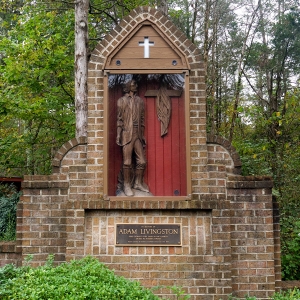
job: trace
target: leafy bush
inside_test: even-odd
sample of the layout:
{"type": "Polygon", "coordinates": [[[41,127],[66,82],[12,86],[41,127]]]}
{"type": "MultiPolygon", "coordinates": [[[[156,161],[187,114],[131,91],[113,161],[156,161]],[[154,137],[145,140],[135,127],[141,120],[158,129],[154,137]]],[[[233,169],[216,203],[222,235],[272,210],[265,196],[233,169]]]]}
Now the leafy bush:
{"type": "Polygon", "coordinates": [[[16,187],[13,185],[8,185],[10,186],[0,184],[0,240],[14,240],[16,235],[16,207],[20,197],[21,193],[17,191],[16,187]]]}
{"type": "Polygon", "coordinates": [[[178,286],[156,286],[152,288],[151,287],[151,291],[155,291],[163,289],[164,290],[166,289],[171,291],[176,297],[176,299],[181,300],[187,300],[191,298],[191,297],[188,293],[186,296],[185,291],[182,287],[178,286]]]}
{"type": "Polygon", "coordinates": [[[281,220],[281,241],[282,253],[281,257],[282,263],[282,275],[283,279],[288,280],[299,280],[300,276],[300,220],[295,220],[292,215],[287,216],[281,220]]]}
{"type": "MultiPolygon", "coordinates": [[[[241,298],[238,298],[231,295],[229,295],[228,299],[231,300],[241,300],[241,298]]],[[[254,300],[258,299],[255,297],[251,297],[246,295],[245,298],[242,299],[249,300],[254,300]]]]}
{"type": "MultiPolygon", "coordinates": [[[[296,288],[295,289],[286,291],[281,291],[283,292],[276,293],[270,298],[268,299],[273,300],[299,300],[300,298],[300,290],[296,288]]],[[[249,300],[255,300],[258,298],[254,297],[246,296],[245,297],[241,299],[249,300]]],[[[242,300],[240,299],[242,298],[237,298],[231,295],[227,298],[230,300],[242,300]]]]}
{"type": "Polygon", "coordinates": [[[284,194],[280,197],[278,197],[278,201],[280,205],[280,223],[281,249],[282,271],[282,276],[283,280],[300,280],[300,212],[299,192],[300,182],[300,178],[296,180],[291,178],[291,182],[286,184],[284,187],[284,194]]]}
{"type": "Polygon", "coordinates": [[[300,290],[296,288],[295,289],[282,292],[278,293],[275,294],[273,298],[275,300],[299,300],[300,298],[300,290]]]}
{"type": "Polygon", "coordinates": [[[11,299],[34,300],[53,299],[51,300],[72,299],[94,299],[109,300],[113,299],[124,300],[132,300],[136,299],[155,300],[160,299],[150,291],[144,288],[138,282],[128,280],[122,277],[117,276],[110,270],[96,259],[89,257],[84,258],[80,260],[75,260],[68,263],[64,263],[56,267],[51,266],[53,258],[50,257],[45,266],[34,268],[28,266],[17,268],[11,265],[8,265],[0,269],[0,299],[6,300],[11,299]]]}

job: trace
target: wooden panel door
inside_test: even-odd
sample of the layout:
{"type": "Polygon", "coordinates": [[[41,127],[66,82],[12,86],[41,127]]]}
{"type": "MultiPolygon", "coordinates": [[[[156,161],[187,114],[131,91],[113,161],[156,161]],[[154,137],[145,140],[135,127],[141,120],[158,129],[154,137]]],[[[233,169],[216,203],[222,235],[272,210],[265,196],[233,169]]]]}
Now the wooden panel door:
{"type": "MultiPolygon", "coordinates": [[[[187,195],[186,156],[186,143],[184,111],[184,93],[179,97],[171,97],[171,101],[172,111],[167,135],[161,137],[160,121],[158,119],[156,112],[156,97],[145,97],[146,90],[153,90],[158,88],[158,84],[150,80],[146,81],[145,80],[139,83],[138,95],[145,101],[145,131],[146,145],[145,150],[147,161],[145,176],[145,181],[148,185],[151,193],[155,196],[182,196],[187,195]]],[[[118,174],[122,165],[122,157],[121,148],[116,143],[116,114],[117,116],[116,106],[118,98],[122,96],[122,91],[121,86],[118,87],[114,86],[109,92],[109,151],[108,184],[109,196],[116,196],[117,182],[118,174]]]]}
{"type": "Polygon", "coordinates": [[[109,89],[108,109],[109,109],[108,119],[109,124],[108,129],[108,135],[107,133],[109,143],[108,147],[109,151],[108,156],[108,196],[114,196],[116,195],[118,180],[118,176],[120,169],[122,165],[122,151],[121,147],[116,144],[117,128],[117,101],[123,94],[121,85],[117,86],[114,86],[114,88],[109,89]]]}

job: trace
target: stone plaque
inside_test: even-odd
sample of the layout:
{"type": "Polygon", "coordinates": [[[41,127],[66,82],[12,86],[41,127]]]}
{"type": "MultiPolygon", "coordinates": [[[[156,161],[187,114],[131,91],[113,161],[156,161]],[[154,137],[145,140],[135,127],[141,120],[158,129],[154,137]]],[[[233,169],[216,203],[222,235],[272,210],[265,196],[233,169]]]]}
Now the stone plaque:
{"type": "Polygon", "coordinates": [[[128,245],[137,246],[181,246],[181,224],[116,224],[116,246],[130,246],[128,245]]]}

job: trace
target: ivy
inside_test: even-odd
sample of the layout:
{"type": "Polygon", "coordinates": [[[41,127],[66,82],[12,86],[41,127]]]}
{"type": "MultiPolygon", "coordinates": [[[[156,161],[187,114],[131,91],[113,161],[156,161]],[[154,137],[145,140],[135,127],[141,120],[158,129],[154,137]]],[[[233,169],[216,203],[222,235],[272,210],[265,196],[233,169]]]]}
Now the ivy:
{"type": "Polygon", "coordinates": [[[16,237],[16,209],[21,193],[16,190],[15,186],[11,185],[9,186],[0,184],[0,240],[14,240],[16,237]]]}

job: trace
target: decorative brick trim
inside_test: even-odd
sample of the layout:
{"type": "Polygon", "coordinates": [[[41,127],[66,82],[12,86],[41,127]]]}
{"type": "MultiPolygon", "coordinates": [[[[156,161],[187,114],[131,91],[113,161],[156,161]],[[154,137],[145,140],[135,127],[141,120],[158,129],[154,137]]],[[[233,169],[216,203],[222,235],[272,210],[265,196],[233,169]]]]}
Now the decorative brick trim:
{"type": "Polygon", "coordinates": [[[138,23],[140,23],[146,20],[151,22],[157,26],[172,39],[177,48],[185,55],[190,63],[197,63],[190,67],[194,70],[199,68],[203,69],[203,59],[200,50],[184,35],[180,29],[179,29],[163,14],[161,12],[147,6],[143,6],[135,9],[104,37],[104,38],[95,48],[91,56],[89,64],[89,70],[96,72],[102,69],[105,58],[117,47],[115,43],[117,40],[117,45],[123,41],[129,32],[128,30],[132,31],[138,23]]]}
{"type": "Polygon", "coordinates": [[[69,182],[66,175],[61,174],[57,175],[55,174],[53,175],[26,175],[24,176],[24,180],[22,183],[22,188],[25,189],[49,189],[53,188],[66,189],[69,187],[69,182]]]}
{"type": "Polygon", "coordinates": [[[227,188],[234,189],[253,189],[268,188],[272,188],[273,186],[273,182],[272,177],[268,176],[228,176],[227,184],[227,188]]]}
{"type": "Polygon", "coordinates": [[[217,144],[222,146],[227,150],[231,157],[233,161],[235,169],[236,168],[240,168],[242,165],[239,154],[238,154],[236,150],[231,144],[228,140],[220,136],[214,135],[208,135],[207,138],[207,144],[217,144]]]}
{"type": "Polygon", "coordinates": [[[72,149],[77,146],[80,145],[86,145],[87,143],[87,138],[83,136],[80,136],[82,137],[74,138],[71,140],[62,145],[60,149],[57,152],[52,161],[53,173],[56,173],[60,167],[61,166],[61,162],[66,154],[72,149]]]}
{"type": "Polygon", "coordinates": [[[295,281],[281,281],[280,284],[281,289],[286,290],[297,288],[300,288],[300,281],[298,280],[299,281],[293,280],[295,281]]]}
{"type": "Polygon", "coordinates": [[[10,241],[6,242],[0,242],[0,267],[4,266],[7,264],[14,264],[19,265],[21,260],[21,254],[17,253],[16,248],[16,243],[18,242],[13,241],[10,241]]]}
{"type": "Polygon", "coordinates": [[[171,209],[192,210],[196,210],[200,209],[209,210],[213,209],[222,208],[222,202],[213,195],[203,195],[200,200],[152,200],[148,201],[144,199],[132,200],[116,200],[112,201],[102,200],[86,200],[80,201],[68,202],[68,209],[118,209],[129,210],[140,209],[151,210],[155,209],[166,210],[171,209]]]}
{"type": "Polygon", "coordinates": [[[16,250],[16,242],[12,241],[7,241],[9,242],[0,242],[0,253],[14,253],[16,250]]]}

